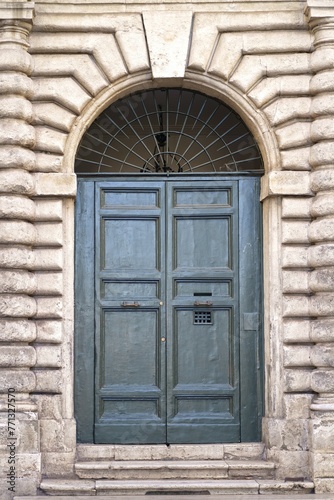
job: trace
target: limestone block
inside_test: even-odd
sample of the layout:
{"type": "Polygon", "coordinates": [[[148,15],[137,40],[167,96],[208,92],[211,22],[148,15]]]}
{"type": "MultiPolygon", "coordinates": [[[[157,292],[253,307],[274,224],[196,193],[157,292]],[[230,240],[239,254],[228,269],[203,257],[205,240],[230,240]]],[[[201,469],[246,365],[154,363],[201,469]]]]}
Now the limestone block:
{"type": "Polygon", "coordinates": [[[114,33],[50,33],[46,34],[36,32],[31,35],[31,52],[35,52],[38,54],[45,52],[53,54],[60,54],[66,52],[70,49],[73,54],[87,53],[94,60],[96,65],[103,71],[109,81],[112,82],[124,77],[128,72],[125,64],[125,60],[132,72],[139,70],[149,69],[149,64],[146,45],[141,32],[136,30],[128,33],[128,40],[126,40],[126,33],[118,33],[118,39],[122,45],[128,41],[131,44],[125,47],[121,55],[119,46],[115,39],[114,33]],[[135,45],[135,54],[139,53],[139,47],[142,48],[142,57],[135,61],[134,54],[129,54],[134,43],[135,45]],[[122,59],[125,54],[126,59],[122,59]]]}
{"type": "Polygon", "coordinates": [[[0,270],[0,293],[19,293],[31,295],[36,291],[36,279],[34,274],[27,271],[11,270],[0,270]]]}
{"type": "Polygon", "coordinates": [[[296,451],[307,451],[310,446],[309,427],[310,427],[308,419],[298,419],[286,420],[270,418],[264,418],[263,420],[264,432],[267,437],[267,449],[276,449],[296,451]]]}
{"type": "Polygon", "coordinates": [[[36,345],[35,347],[37,359],[36,357],[36,366],[40,368],[42,367],[51,368],[60,368],[62,359],[61,352],[61,347],[53,345],[54,346],[36,345]]]}
{"type": "Polygon", "coordinates": [[[283,350],[284,362],[284,367],[296,367],[313,366],[311,359],[312,346],[295,345],[297,346],[284,346],[283,350]]]}
{"type": "Polygon", "coordinates": [[[58,421],[48,419],[40,421],[41,437],[41,451],[66,453],[71,452],[76,449],[76,425],[74,419],[65,419],[58,421]]]}
{"type": "Polygon", "coordinates": [[[32,81],[29,77],[19,70],[19,72],[0,72],[0,94],[6,95],[11,94],[20,95],[29,99],[32,95],[33,89],[33,85],[32,81]]]}
{"type": "Polygon", "coordinates": [[[35,131],[33,127],[22,120],[13,119],[9,118],[0,118],[0,145],[15,145],[24,146],[30,148],[34,146],[35,142],[35,131]]]}
{"type": "Polygon", "coordinates": [[[318,73],[322,71],[325,71],[333,67],[334,51],[332,46],[328,45],[329,46],[323,46],[319,47],[312,53],[311,58],[311,68],[314,73],[318,73]]]}
{"type": "Polygon", "coordinates": [[[311,377],[311,387],[314,392],[321,393],[334,393],[334,370],[329,368],[325,369],[326,368],[322,368],[312,372],[311,377]]]}
{"type": "Polygon", "coordinates": [[[334,316],[334,293],[319,293],[315,296],[310,297],[310,306],[309,311],[312,316],[334,316]]]}
{"type": "Polygon", "coordinates": [[[311,184],[312,190],[316,192],[330,190],[334,189],[334,172],[332,168],[327,168],[325,169],[317,170],[311,173],[311,184]]]}
{"type": "Polygon", "coordinates": [[[0,342],[33,342],[36,338],[36,326],[34,322],[29,320],[24,319],[20,320],[4,319],[0,319],[0,342]]]}
{"type": "Polygon", "coordinates": [[[304,246],[284,246],[282,249],[282,268],[309,267],[308,256],[308,247],[304,246]]]}
{"type": "Polygon", "coordinates": [[[310,289],[314,292],[327,292],[334,291],[334,267],[330,268],[329,266],[324,269],[316,269],[310,273],[309,279],[309,283],[310,289]]]}
{"type": "Polygon", "coordinates": [[[17,47],[13,48],[7,47],[1,50],[0,54],[0,71],[13,71],[21,73],[30,74],[32,69],[32,64],[31,57],[26,50],[22,49],[21,50],[17,47]]]}
{"type": "Polygon", "coordinates": [[[38,270],[53,270],[58,271],[62,269],[63,265],[63,253],[62,249],[58,248],[37,248],[33,250],[34,259],[34,263],[32,266],[33,269],[38,270]]]}
{"type": "Polygon", "coordinates": [[[299,122],[297,123],[293,123],[276,130],[278,141],[280,148],[285,149],[293,148],[310,144],[311,130],[311,124],[308,122],[299,122]]]}
{"type": "MultiPolygon", "coordinates": [[[[138,71],[144,71],[150,68],[149,56],[147,50],[147,45],[142,26],[141,26],[134,30],[131,21],[123,26],[116,30],[115,37],[119,46],[123,58],[130,73],[134,73],[138,71]],[[139,53],[141,57],[137,57],[139,53]]],[[[181,50],[179,46],[177,50],[181,50]]]]}
{"type": "Polygon", "coordinates": [[[329,266],[334,266],[334,245],[329,243],[325,244],[314,245],[308,248],[308,259],[309,265],[314,267],[329,266]]]}
{"type": "Polygon", "coordinates": [[[34,173],[35,187],[35,194],[42,196],[50,196],[73,197],[76,195],[76,174],[56,173],[34,173]]]}
{"type": "MultiPolygon", "coordinates": [[[[37,492],[40,482],[39,478],[17,478],[16,482],[15,491],[15,495],[25,496],[29,495],[33,496],[37,494],[37,492]]],[[[12,500],[12,493],[7,490],[8,487],[7,480],[0,479],[0,488],[3,493],[1,500],[12,500]]]]}
{"type": "Polygon", "coordinates": [[[313,320],[311,325],[310,338],[312,342],[334,342],[334,319],[328,318],[324,318],[320,320],[313,320]]]}
{"type": "MultiPolygon", "coordinates": [[[[46,295],[61,296],[63,293],[63,278],[62,273],[42,272],[35,272],[36,282],[36,295],[46,295]]],[[[0,275],[1,277],[1,270],[0,275]]]]}
{"type": "Polygon", "coordinates": [[[327,344],[317,344],[311,348],[311,361],[314,366],[319,367],[334,367],[334,344],[325,345],[327,344]]]}
{"type": "Polygon", "coordinates": [[[311,210],[311,214],[315,217],[321,217],[330,215],[334,215],[334,194],[330,193],[319,193],[314,199],[312,203],[311,210]]]}
{"type": "Polygon", "coordinates": [[[39,319],[49,318],[60,319],[62,316],[62,298],[46,297],[36,297],[37,310],[36,314],[36,318],[39,319]]]}
{"type": "Polygon", "coordinates": [[[319,478],[315,477],[314,479],[315,491],[316,494],[321,494],[332,493],[334,490],[334,479],[332,478],[319,478]]]}
{"type": "Polygon", "coordinates": [[[308,281],[309,279],[309,271],[285,270],[282,273],[282,284],[284,293],[308,293],[309,289],[308,281]]]}
{"type": "Polygon", "coordinates": [[[309,238],[311,242],[322,242],[329,241],[329,242],[334,240],[334,217],[329,219],[316,220],[311,223],[309,229],[309,238]]]}
{"type": "Polygon", "coordinates": [[[310,212],[311,204],[314,198],[306,198],[289,196],[282,199],[282,218],[306,218],[310,217],[310,212]]]}
{"type": "Polygon", "coordinates": [[[57,420],[61,420],[62,416],[62,396],[55,394],[56,395],[40,394],[33,394],[32,398],[36,404],[38,409],[38,414],[40,418],[44,420],[48,419],[57,420]]]}
{"type": "Polygon", "coordinates": [[[0,346],[0,367],[30,367],[35,365],[36,361],[36,353],[34,348],[30,346],[0,346]]]}
{"type": "Polygon", "coordinates": [[[22,221],[12,220],[14,221],[0,221],[0,243],[7,245],[13,244],[32,245],[36,242],[36,231],[34,226],[30,223],[22,221]]]}
{"type": "Polygon", "coordinates": [[[294,369],[290,368],[285,370],[284,375],[284,379],[285,391],[289,393],[290,392],[307,392],[311,390],[311,373],[310,369],[294,369]]]}
{"type": "Polygon", "coordinates": [[[0,268],[11,268],[32,269],[34,261],[34,255],[32,249],[27,247],[21,246],[2,246],[0,254],[0,268]]]}
{"type": "Polygon", "coordinates": [[[23,194],[29,195],[33,193],[34,186],[34,182],[33,178],[30,173],[23,170],[5,169],[7,170],[0,170],[0,192],[5,193],[14,193],[18,195],[23,194]]]}
{"type": "Polygon", "coordinates": [[[46,320],[36,320],[37,336],[37,341],[40,342],[55,344],[61,343],[62,339],[62,324],[60,321],[46,320]]]}
{"type": "Polygon", "coordinates": [[[70,111],[76,114],[80,114],[82,110],[89,102],[91,98],[87,92],[76,81],[69,77],[57,78],[43,78],[45,77],[34,80],[34,93],[33,98],[37,101],[51,101],[63,106],[70,111]]]}
{"type": "Polygon", "coordinates": [[[309,91],[311,75],[285,75],[276,77],[266,78],[259,82],[248,94],[259,108],[272,101],[279,96],[307,95],[309,91]]]}
{"type": "Polygon", "coordinates": [[[334,91],[334,83],[332,77],[332,72],[330,71],[322,71],[322,72],[313,76],[310,83],[310,91],[312,95],[317,94],[330,92],[334,91]]]}
{"type": "Polygon", "coordinates": [[[0,393],[7,393],[9,387],[14,387],[16,390],[16,392],[31,392],[35,390],[36,384],[36,378],[34,373],[30,370],[13,370],[7,369],[1,371],[0,386],[0,393]]]}
{"type": "Polygon", "coordinates": [[[54,154],[63,154],[65,149],[65,143],[68,135],[60,131],[55,130],[46,126],[35,126],[35,145],[34,149],[37,150],[50,152],[54,154]]]}
{"type": "MultiPolygon", "coordinates": [[[[18,477],[22,478],[26,478],[33,477],[39,475],[41,467],[40,453],[28,453],[26,454],[18,452],[16,455],[17,459],[16,468],[18,469],[16,470],[18,477]]],[[[6,470],[6,463],[8,459],[6,456],[0,458],[0,469],[6,470]]]]}
{"type": "Polygon", "coordinates": [[[309,242],[308,236],[309,222],[307,221],[283,221],[282,226],[282,242],[288,244],[292,243],[297,243],[304,244],[309,242]]]}
{"type": "Polygon", "coordinates": [[[285,295],[283,298],[283,317],[289,317],[308,316],[310,307],[309,302],[309,297],[301,295],[285,295]]]}
{"type": "Polygon", "coordinates": [[[50,199],[39,199],[41,198],[35,200],[35,204],[36,212],[35,216],[36,220],[41,221],[61,221],[63,217],[62,208],[62,200],[50,199]]]}
{"type": "Polygon", "coordinates": [[[311,127],[311,137],[313,142],[316,142],[324,140],[333,139],[334,137],[334,132],[333,117],[327,117],[323,118],[317,118],[312,122],[311,127]]]}
{"type": "Polygon", "coordinates": [[[41,172],[54,172],[56,173],[61,171],[63,158],[64,157],[60,156],[54,155],[47,153],[36,152],[35,156],[36,160],[36,165],[35,170],[41,172]]]}
{"type": "Polygon", "coordinates": [[[334,93],[332,94],[326,94],[328,93],[324,94],[315,95],[312,100],[311,110],[313,116],[330,115],[334,114],[334,93]]]}
{"type": "Polygon", "coordinates": [[[329,452],[333,451],[334,447],[334,420],[330,414],[328,417],[324,416],[320,417],[316,414],[319,412],[314,412],[311,422],[311,427],[312,431],[311,436],[312,444],[312,448],[315,453],[322,451],[329,452]]]}
{"type": "Polygon", "coordinates": [[[334,468],[334,453],[324,453],[313,451],[312,455],[312,459],[313,471],[314,476],[318,478],[323,477],[325,478],[332,477],[334,468]]]}
{"type": "Polygon", "coordinates": [[[39,423],[37,418],[34,420],[25,418],[25,414],[20,413],[17,415],[16,426],[16,434],[18,438],[18,450],[19,454],[26,454],[39,453],[40,449],[39,436],[39,423]]]}
{"type": "Polygon", "coordinates": [[[6,317],[21,318],[19,317],[28,318],[34,316],[36,312],[36,303],[35,299],[26,295],[20,295],[16,294],[14,295],[4,294],[0,296],[0,317],[6,317]]]}
{"type": "Polygon", "coordinates": [[[16,169],[33,170],[35,166],[35,156],[34,152],[25,148],[18,146],[12,146],[0,145],[0,169],[5,168],[11,169],[15,168],[16,169]]]}
{"type": "Polygon", "coordinates": [[[310,170],[309,158],[310,154],[310,147],[305,147],[284,151],[282,151],[281,154],[282,168],[286,170],[310,170]]]}
{"type": "MultiPolygon", "coordinates": [[[[318,143],[311,146],[310,155],[310,165],[314,167],[325,165],[332,165],[333,161],[334,149],[334,141],[327,142],[323,141],[318,143]]],[[[312,180],[312,189],[313,187],[313,178],[312,180]]],[[[318,177],[318,171],[317,174],[318,177]]]]}
{"type": "Polygon", "coordinates": [[[311,195],[312,193],[310,189],[310,176],[308,172],[284,171],[273,171],[264,175],[261,179],[261,200],[268,196],[281,195],[311,195]]]}
{"type": "MultiPolygon", "coordinates": [[[[33,111],[34,115],[33,120],[33,124],[38,125],[45,125],[67,132],[69,132],[74,121],[76,117],[76,115],[67,110],[60,106],[54,103],[34,102],[33,105],[33,111]]],[[[49,55],[47,59],[50,59],[49,55]]]]}
{"type": "Polygon", "coordinates": [[[65,76],[72,76],[74,80],[77,80],[84,89],[90,94],[94,96],[96,95],[108,86],[108,82],[99,69],[91,55],[74,53],[72,54],[52,54],[51,58],[49,54],[36,54],[33,56],[34,66],[33,77],[50,76],[58,77],[65,76]]]}
{"type": "Polygon", "coordinates": [[[62,227],[62,223],[36,223],[35,227],[37,235],[36,238],[36,244],[39,246],[53,246],[58,247],[62,246],[63,240],[62,227]]]}
{"type": "Polygon", "coordinates": [[[267,459],[275,462],[279,464],[279,466],[276,472],[277,479],[286,479],[286,480],[294,478],[305,478],[305,479],[310,477],[310,460],[308,451],[301,451],[279,450],[273,448],[267,451],[267,459]]]}
{"type": "MultiPolygon", "coordinates": [[[[284,123],[293,119],[296,120],[297,118],[308,119],[310,118],[310,112],[312,99],[308,97],[290,97],[288,98],[282,98],[278,99],[264,109],[264,111],[270,122],[272,126],[276,126],[284,123]]],[[[287,42],[289,39],[287,37],[287,42]]]]}
{"type": "Polygon", "coordinates": [[[12,118],[16,119],[23,120],[30,123],[32,119],[32,106],[30,102],[23,97],[19,96],[0,96],[0,118],[12,118]]]}
{"type": "Polygon", "coordinates": [[[21,219],[30,220],[34,219],[35,213],[35,205],[33,201],[26,197],[20,196],[6,196],[2,195],[4,196],[0,196],[0,217],[8,219],[21,219]]]}
{"type": "Polygon", "coordinates": [[[61,370],[55,369],[51,370],[41,369],[34,369],[34,375],[36,378],[36,392],[45,393],[62,393],[63,385],[63,379],[61,370]]]}
{"type": "Polygon", "coordinates": [[[284,414],[287,419],[308,419],[310,416],[310,406],[313,398],[312,394],[284,394],[283,398],[284,400],[284,414]]]}
{"type": "Polygon", "coordinates": [[[289,343],[294,343],[311,342],[310,338],[311,324],[309,320],[297,319],[298,320],[289,319],[284,321],[283,328],[284,342],[289,343]]]}
{"type": "Polygon", "coordinates": [[[303,53],[291,53],[293,54],[244,55],[237,69],[229,81],[245,92],[246,92],[265,76],[279,76],[285,74],[291,75],[294,74],[305,74],[309,72],[310,58],[309,54],[303,53]]]}
{"type": "MultiPolygon", "coordinates": [[[[55,478],[59,477],[62,478],[66,478],[74,476],[74,470],[75,452],[62,453],[57,451],[58,452],[44,452],[42,455],[42,474],[49,478],[55,478]]],[[[91,483],[92,485],[90,492],[95,492],[95,481],[84,481],[84,483],[91,483]]],[[[63,481],[67,484],[65,479],[63,481]]]]}
{"type": "Polygon", "coordinates": [[[145,11],[143,14],[143,19],[151,65],[153,79],[166,78],[183,78],[185,71],[187,58],[188,54],[192,19],[192,11],[163,11],[155,10],[153,11],[145,11]],[[165,27],[161,31],[161,25],[165,27]]]}

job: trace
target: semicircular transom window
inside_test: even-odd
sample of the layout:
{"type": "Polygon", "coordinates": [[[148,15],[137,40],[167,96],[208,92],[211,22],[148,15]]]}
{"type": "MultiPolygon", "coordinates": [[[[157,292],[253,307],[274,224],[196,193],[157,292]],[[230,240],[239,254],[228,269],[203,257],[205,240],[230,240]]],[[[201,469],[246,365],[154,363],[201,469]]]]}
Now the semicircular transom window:
{"type": "Polygon", "coordinates": [[[156,89],[130,95],[110,105],[93,123],[85,134],[78,149],[75,169],[78,174],[137,173],[203,173],[263,172],[263,164],[259,149],[252,135],[237,113],[221,102],[198,92],[181,89],[156,89]]]}

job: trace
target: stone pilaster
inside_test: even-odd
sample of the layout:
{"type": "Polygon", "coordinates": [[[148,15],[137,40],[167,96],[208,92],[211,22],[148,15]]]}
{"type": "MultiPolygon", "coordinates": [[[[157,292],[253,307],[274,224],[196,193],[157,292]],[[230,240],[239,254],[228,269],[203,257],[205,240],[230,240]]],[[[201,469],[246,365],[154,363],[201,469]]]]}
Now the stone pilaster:
{"type": "Polygon", "coordinates": [[[310,277],[309,284],[312,294],[310,305],[310,314],[314,319],[311,326],[310,339],[314,343],[311,354],[311,361],[315,368],[311,375],[311,388],[316,394],[311,406],[312,414],[312,442],[313,474],[317,493],[334,491],[334,480],[333,476],[334,464],[334,305],[334,6],[323,0],[309,0],[306,12],[314,38],[314,51],[311,58],[311,67],[314,75],[311,80],[310,87],[312,95],[312,114],[311,139],[313,143],[310,154],[310,163],[312,168],[311,187],[315,195],[311,207],[312,222],[309,229],[309,237],[312,245],[309,249],[309,263],[313,270],[310,277]]]}
{"type": "Polygon", "coordinates": [[[1,372],[0,381],[1,470],[0,481],[3,498],[11,498],[16,494],[34,494],[38,485],[40,473],[40,463],[38,421],[36,407],[29,395],[35,388],[35,376],[31,369],[36,361],[35,349],[29,344],[36,338],[36,327],[32,319],[36,312],[36,302],[33,296],[37,288],[34,273],[30,272],[33,259],[33,247],[36,237],[36,230],[33,224],[35,213],[35,205],[31,197],[34,193],[34,179],[30,172],[35,167],[35,155],[32,149],[35,142],[35,130],[31,125],[32,111],[30,99],[32,92],[32,83],[30,76],[32,69],[31,57],[28,53],[28,40],[33,18],[33,3],[3,3],[0,7],[0,368],[1,372]],[[9,414],[11,425],[7,426],[9,414]],[[10,400],[7,396],[10,389],[10,400]],[[11,477],[6,476],[11,472],[11,477]]]}

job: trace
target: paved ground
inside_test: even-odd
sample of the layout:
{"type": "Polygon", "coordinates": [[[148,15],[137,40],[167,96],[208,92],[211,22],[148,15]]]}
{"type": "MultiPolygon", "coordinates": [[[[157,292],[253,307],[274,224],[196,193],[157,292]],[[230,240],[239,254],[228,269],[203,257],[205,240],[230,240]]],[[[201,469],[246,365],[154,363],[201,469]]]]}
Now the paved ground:
{"type": "MultiPolygon", "coordinates": [[[[213,500],[255,500],[259,495],[177,495],[164,495],[128,496],[124,495],[114,496],[92,496],[49,496],[50,500],[87,500],[92,499],[99,500],[209,500],[209,496],[213,500]]],[[[260,495],[259,500],[284,500],[308,500],[334,500],[334,493],[317,495],[313,494],[295,494],[287,493],[289,494],[271,495],[260,495]]],[[[24,497],[14,497],[14,500],[41,500],[44,496],[26,496],[24,497]]]]}

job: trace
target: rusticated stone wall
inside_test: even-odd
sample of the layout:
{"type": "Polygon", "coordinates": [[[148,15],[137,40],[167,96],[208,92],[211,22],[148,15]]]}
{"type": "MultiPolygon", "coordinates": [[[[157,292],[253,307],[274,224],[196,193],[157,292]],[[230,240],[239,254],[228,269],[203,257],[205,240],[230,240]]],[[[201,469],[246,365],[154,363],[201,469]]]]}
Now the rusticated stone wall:
{"type": "MultiPolygon", "coordinates": [[[[334,491],[334,343],[334,256],[333,145],[334,83],[334,14],[329,0],[309,0],[301,7],[301,2],[262,2],[260,12],[257,2],[235,3],[233,13],[228,2],[182,4],[173,2],[151,6],[143,1],[136,4],[76,4],[39,2],[0,8],[0,107],[0,303],[1,431],[6,435],[7,388],[13,385],[16,389],[18,419],[21,489],[25,494],[34,493],[40,477],[72,477],[76,443],[73,403],[73,239],[75,180],[73,173],[75,152],[84,131],[109,103],[133,90],[157,86],[183,86],[200,90],[222,99],[238,111],[258,140],[266,165],[262,186],[264,221],[265,356],[266,400],[263,436],[269,458],[277,461],[277,478],[312,478],[318,491],[334,491]]],[[[6,450],[1,448],[1,460],[6,461],[6,450]]]]}

